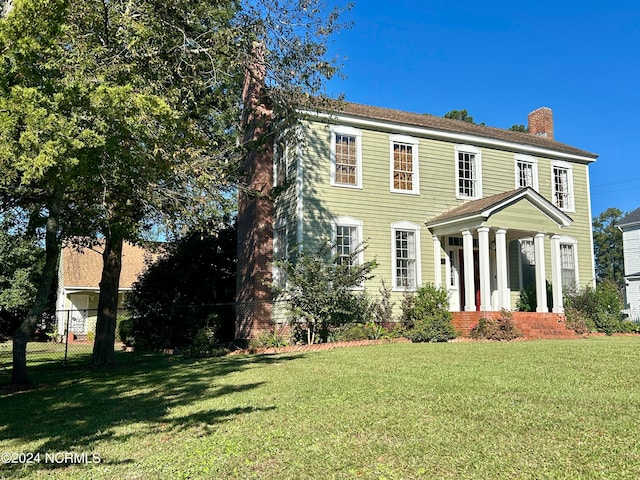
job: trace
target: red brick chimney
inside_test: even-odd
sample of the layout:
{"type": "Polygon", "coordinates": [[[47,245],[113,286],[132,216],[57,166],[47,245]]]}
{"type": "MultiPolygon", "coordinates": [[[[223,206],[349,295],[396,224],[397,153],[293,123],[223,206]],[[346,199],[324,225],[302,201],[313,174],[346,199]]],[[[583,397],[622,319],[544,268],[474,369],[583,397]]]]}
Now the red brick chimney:
{"type": "Polygon", "coordinates": [[[541,107],[528,114],[528,127],[529,133],[551,139],[554,139],[553,126],[553,117],[552,110],[547,107],[541,107]]]}

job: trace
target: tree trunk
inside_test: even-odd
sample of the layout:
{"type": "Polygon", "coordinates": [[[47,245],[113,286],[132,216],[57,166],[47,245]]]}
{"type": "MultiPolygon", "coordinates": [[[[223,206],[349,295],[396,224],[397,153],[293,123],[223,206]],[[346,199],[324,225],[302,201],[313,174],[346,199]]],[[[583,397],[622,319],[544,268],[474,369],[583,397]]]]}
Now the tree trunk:
{"type": "Polygon", "coordinates": [[[100,289],[98,304],[96,331],[92,362],[93,366],[100,367],[112,366],[114,362],[114,350],[118,297],[119,280],[121,271],[123,239],[122,235],[117,228],[112,228],[105,240],[105,245],[103,255],[103,267],[101,280],[99,285],[100,289]]]}
{"type": "Polygon", "coordinates": [[[26,366],[26,353],[27,341],[33,334],[48,304],[50,292],[57,273],[60,253],[59,222],[59,217],[61,197],[61,192],[56,192],[49,209],[49,214],[46,222],[45,245],[45,263],[42,275],[39,282],[35,300],[21,324],[13,337],[12,383],[18,385],[31,385],[26,366]]]}

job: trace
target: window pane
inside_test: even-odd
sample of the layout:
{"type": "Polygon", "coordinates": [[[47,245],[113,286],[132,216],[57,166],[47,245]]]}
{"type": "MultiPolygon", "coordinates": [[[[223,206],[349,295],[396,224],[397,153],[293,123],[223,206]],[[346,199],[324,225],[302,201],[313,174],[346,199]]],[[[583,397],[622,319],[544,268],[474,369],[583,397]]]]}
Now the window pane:
{"type": "Polygon", "coordinates": [[[393,143],[394,155],[394,170],[393,174],[394,182],[394,188],[400,190],[413,190],[413,149],[412,145],[393,143]]]}
{"type": "Polygon", "coordinates": [[[554,198],[555,204],[558,208],[565,209],[569,208],[569,180],[568,182],[569,174],[567,168],[554,167],[554,198]]]}
{"type": "Polygon", "coordinates": [[[575,282],[575,262],[573,245],[567,244],[560,244],[560,251],[562,286],[565,288],[570,288],[574,286],[575,282]]]}
{"type": "Polygon", "coordinates": [[[357,150],[356,137],[348,135],[336,134],[335,158],[336,158],[335,170],[336,174],[335,181],[342,184],[357,185],[357,150]]]}
{"type": "Polygon", "coordinates": [[[414,288],[416,285],[416,265],[415,232],[411,231],[396,231],[395,237],[396,247],[395,253],[396,255],[396,287],[414,288]]]}
{"type": "Polygon", "coordinates": [[[355,260],[353,255],[358,245],[357,234],[357,227],[351,226],[344,226],[338,225],[336,228],[336,255],[338,264],[343,265],[353,265],[355,260]]]}
{"type": "Polygon", "coordinates": [[[464,152],[459,152],[458,157],[458,178],[459,180],[458,191],[461,196],[474,197],[476,192],[475,154],[464,152]]]}
{"type": "Polygon", "coordinates": [[[518,161],[518,169],[519,187],[534,187],[533,176],[533,164],[528,162],[518,161]]]}

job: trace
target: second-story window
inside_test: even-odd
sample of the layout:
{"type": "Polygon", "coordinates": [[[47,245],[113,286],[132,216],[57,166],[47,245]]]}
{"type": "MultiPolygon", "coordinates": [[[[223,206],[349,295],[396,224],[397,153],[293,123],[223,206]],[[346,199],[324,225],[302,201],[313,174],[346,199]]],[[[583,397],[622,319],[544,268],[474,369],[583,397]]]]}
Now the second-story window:
{"type": "Polygon", "coordinates": [[[535,158],[527,155],[523,155],[515,154],[515,187],[517,188],[530,187],[538,191],[538,184],[537,163],[535,158]]]}
{"type": "Polygon", "coordinates": [[[457,198],[462,199],[476,199],[482,197],[481,170],[481,153],[479,149],[471,146],[457,146],[455,150],[456,154],[456,169],[457,191],[457,198]]]}
{"type": "Polygon", "coordinates": [[[572,171],[571,167],[563,163],[554,163],[552,167],[552,175],[553,203],[560,209],[566,211],[574,211],[573,194],[573,186],[572,171]]]}
{"type": "Polygon", "coordinates": [[[362,186],[361,145],[361,134],[358,130],[348,127],[339,127],[337,126],[332,128],[331,149],[331,185],[360,188],[362,186]]]}
{"type": "Polygon", "coordinates": [[[419,193],[418,160],[418,142],[414,138],[398,135],[393,135],[390,139],[391,163],[391,191],[405,193],[419,193]]]}

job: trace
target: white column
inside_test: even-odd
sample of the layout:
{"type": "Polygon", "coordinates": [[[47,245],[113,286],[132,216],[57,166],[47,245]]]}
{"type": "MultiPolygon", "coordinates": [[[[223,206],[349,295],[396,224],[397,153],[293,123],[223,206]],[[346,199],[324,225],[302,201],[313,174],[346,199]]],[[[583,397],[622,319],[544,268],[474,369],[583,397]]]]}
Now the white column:
{"type": "Polygon", "coordinates": [[[433,239],[434,263],[434,283],[437,289],[442,286],[442,276],[441,253],[441,242],[438,236],[435,235],[431,238],[433,239]]]}
{"type": "Polygon", "coordinates": [[[506,230],[500,229],[495,232],[496,238],[496,267],[497,273],[498,305],[497,307],[501,309],[503,308],[509,310],[511,309],[507,278],[507,269],[508,261],[506,243],[506,230]]]}
{"type": "Polygon", "coordinates": [[[538,233],[534,238],[535,269],[536,285],[537,307],[536,312],[548,312],[546,292],[545,254],[544,253],[544,241],[545,235],[542,233],[538,233]]]}
{"type": "Polygon", "coordinates": [[[551,236],[551,256],[552,278],[553,302],[553,307],[552,311],[555,313],[564,313],[563,302],[561,267],[560,238],[559,234],[551,236]]]}
{"type": "Polygon", "coordinates": [[[469,230],[465,230],[462,232],[463,238],[464,276],[465,298],[465,302],[464,311],[476,311],[475,298],[474,271],[473,240],[473,236],[469,230]]]}
{"type": "Polygon", "coordinates": [[[491,300],[491,288],[490,269],[489,246],[489,227],[481,227],[476,231],[478,232],[479,246],[479,264],[480,286],[480,311],[492,311],[491,300]]]}

